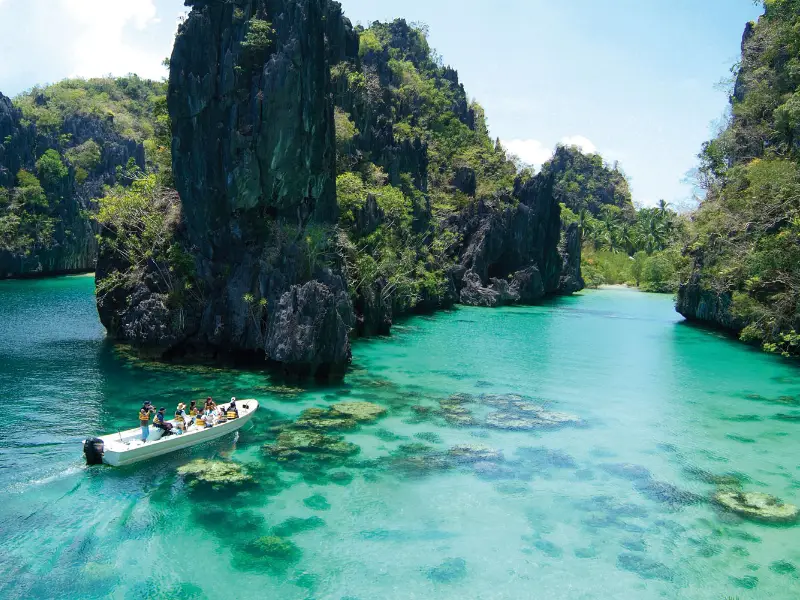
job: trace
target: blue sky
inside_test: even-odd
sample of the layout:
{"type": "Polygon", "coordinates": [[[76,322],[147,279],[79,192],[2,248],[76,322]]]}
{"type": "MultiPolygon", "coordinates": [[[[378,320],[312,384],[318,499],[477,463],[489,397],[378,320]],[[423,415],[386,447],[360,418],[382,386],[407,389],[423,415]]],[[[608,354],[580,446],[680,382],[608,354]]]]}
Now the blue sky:
{"type": "MultiPolygon", "coordinates": [[[[696,162],[696,152],[726,108],[727,94],[719,85],[738,58],[741,35],[746,21],[757,18],[761,11],[751,0],[571,0],[567,2],[528,0],[343,0],[344,12],[356,23],[400,17],[428,24],[431,44],[458,70],[469,95],[485,106],[491,131],[525,161],[540,165],[558,142],[566,140],[603,154],[609,161],[618,160],[630,178],[635,201],[653,205],[660,197],[679,205],[691,196],[691,187],[681,182],[696,162]]],[[[155,78],[165,75],[159,62],[169,55],[177,17],[185,11],[182,0],[0,0],[0,91],[11,96],[38,83],[52,82],[67,77],[134,73],[155,78]]]]}

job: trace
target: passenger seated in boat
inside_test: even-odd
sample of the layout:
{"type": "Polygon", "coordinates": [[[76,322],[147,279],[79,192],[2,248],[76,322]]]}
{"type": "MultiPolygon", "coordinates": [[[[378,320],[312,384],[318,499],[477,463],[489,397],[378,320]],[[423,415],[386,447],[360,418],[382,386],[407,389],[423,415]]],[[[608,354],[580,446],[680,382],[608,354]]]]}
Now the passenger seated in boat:
{"type": "Polygon", "coordinates": [[[238,413],[238,409],[236,405],[236,398],[232,397],[229,405],[226,412],[226,416],[228,420],[238,418],[239,414],[238,413]]]}
{"type": "Polygon", "coordinates": [[[189,411],[189,416],[193,418],[197,416],[200,412],[197,406],[197,402],[198,401],[192,400],[190,404],[189,411]]]}
{"type": "Polygon", "coordinates": [[[212,410],[216,409],[217,405],[216,404],[211,397],[206,398],[205,407],[206,410],[210,409],[212,410]]]}
{"type": "Polygon", "coordinates": [[[178,405],[175,414],[175,419],[177,427],[183,433],[186,429],[186,418],[185,403],[180,402],[178,405]]]}
{"type": "Polygon", "coordinates": [[[173,427],[172,423],[166,421],[165,417],[165,413],[166,409],[164,407],[160,407],[155,417],[154,422],[155,427],[163,430],[165,436],[171,434],[173,427]]]}

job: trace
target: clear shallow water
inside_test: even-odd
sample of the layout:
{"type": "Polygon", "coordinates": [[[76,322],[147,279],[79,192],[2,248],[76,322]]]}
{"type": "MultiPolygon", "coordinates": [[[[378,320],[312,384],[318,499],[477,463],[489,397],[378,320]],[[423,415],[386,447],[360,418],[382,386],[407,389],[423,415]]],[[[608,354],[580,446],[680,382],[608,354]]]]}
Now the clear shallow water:
{"type": "Polygon", "coordinates": [[[800,414],[800,371],[789,363],[752,351],[718,335],[681,324],[668,297],[613,290],[590,292],[540,307],[491,310],[465,308],[402,322],[391,338],[361,341],[354,345],[354,369],[342,387],[279,389],[262,374],[244,371],[162,368],[143,365],[108,347],[94,309],[91,277],[75,277],[29,282],[0,282],[0,385],[7,414],[0,431],[0,598],[103,598],[460,599],[753,598],[796,599],[800,594],[800,577],[783,563],[800,567],[800,528],[769,527],[721,514],[706,500],[715,489],[707,474],[737,473],[748,489],[768,492],[794,503],[800,502],[800,422],[775,417],[800,414]],[[86,468],[79,452],[83,436],[135,426],[137,406],[144,397],[167,406],[207,395],[257,397],[265,408],[241,435],[126,469],[86,468]],[[361,448],[359,456],[337,464],[311,460],[280,464],[262,451],[276,421],[296,418],[303,409],[350,399],[369,400],[389,408],[387,417],[344,436],[361,448]],[[438,401],[457,393],[471,394],[465,406],[480,424],[493,409],[491,395],[515,394],[581,418],[583,426],[544,431],[504,431],[483,426],[455,428],[433,413],[419,415],[412,405],[439,409],[438,401]],[[260,484],[240,490],[191,490],[176,473],[177,467],[196,457],[233,459],[257,472],[260,484]],[[502,453],[502,460],[455,463],[435,454],[416,461],[398,448],[421,442],[443,453],[456,444],[483,444],[502,453]],[[241,549],[254,538],[272,532],[283,536],[297,546],[289,561],[253,562],[241,549]],[[303,527],[286,519],[315,517],[303,527]]]}

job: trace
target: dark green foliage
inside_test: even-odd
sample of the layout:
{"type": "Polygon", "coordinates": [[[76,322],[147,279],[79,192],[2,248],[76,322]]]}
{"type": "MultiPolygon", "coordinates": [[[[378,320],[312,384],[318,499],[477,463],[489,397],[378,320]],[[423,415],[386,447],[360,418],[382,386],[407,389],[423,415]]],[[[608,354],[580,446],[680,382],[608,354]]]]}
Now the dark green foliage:
{"type": "Polygon", "coordinates": [[[97,295],[101,296],[140,278],[145,270],[155,267],[154,277],[167,295],[171,307],[181,308],[188,297],[199,299],[194,280],[194,259],[175,239],[174,232],[180,220],[180,209],[175,192],[163,187],[155,174],[138,177],[129,187],[117,186],[108,190],[107,195],[100,200],[96,221],[103,230],[112,234],[99,236],[100,243],[106,245],[113,254],[123,260],[127,268],[115,270],[97,283],[97,295]]]}
{"type": "Polygon", "coordinates": [[[445,273],[453,262],[458,236],[447,228],[446,219],[478,198],[492,199],[502,191],[510,192],[517,174],[515,166],[501,146],[490,139],[482,107],[474,103],[470,104],[454,70],[442,66],[430,47],[424,30],[399,20],[389,23],[373,23],[369,29],[360,29],[360,60],[335,64],[331,72],[336,94],[337,165],[340,173],[337,184],[340,221],[339,252],[344,261],[351,291],[357,296],[378,280],[386,282],[379,293],[399,311],[409,310],[428,299],[441,297],[445,290],[445,273]],[[476,187],[467,194],[454,186],[454,176],[459,169],[475,173],[476,187]],[[365,231],[357,222],[358,214],[371,210],[378,223],[365,231]],[[378,215],[367,201],[370,197],[376,202],[378,215]]]}
{"type": "Polygon", "coordinates": [[[69,172],[60,154],[55,150],[49,149],[42,155],[36,163],[37,172],[41,181],[47,189],[57,189],[69,172]]]}
{"type": "Polygon", "coordinates": [[[248,29],[241,47],[247,52],[253,55],[262,55],[269,47],[272,42],[272,37],[275,33],[270,22],[256,18],[250,20],[248,29]]]}
{"type": "Polygon", "coordinates": [[[750,23],[746,29],[741,62],[735,70],[736,81],[731,100],[732,111],[725,128],[717,137],[704,145],[700,156],[699,181],[708,193],[696,216],[696,234],[689,249],[697,258],[695,267],[702,291],[718,295],[729,295],[733,300],[732,312],[744,341],[760,344],[767,350],[787,355],[800,353],[800,324],[797,299],[800,294],[800,63],[800,4],[795,0],[771,0],[765,3],[765,13],[757,23],[750,23]]]}
{"type": "Polygon", "coordinates": [[[88,176],[98,165],[101,159],[101,148],[94,140],[90,139],[84,143],[66,150],[65,155],[70,164],[76,168],[76,179],[79,184],[84,182],[88,176]]]}
{"type": "MultiPolygon", "coordinates": [[[[166,85],[132,76],[122,78],[80,79],[67,80],[45,87],[36,87],[16,98],[13,103],[22,113],[21,126],[35,125],[38,160],[18,172],[16,185],[2,194],[0,212],[0,249],[18,256],[39,256],[41,251],[52,247],[55,242],[63,248],[87,245],[86,239],[75,238],[73,231],[89,231],[87,222],[96,205],[83,197],[80,188],[91,177],[114,176],[114,171],[102,173],[104,144],[124,140],[135,140],[144,144],[150,168],[164,174],[166,183],[171,181],[170,135],[165,100],[166,85]],[[86,127],[97,134],[91,139],[73,139],[74,123],[82,121],[95,121],[86,127]],[[66,127],[67,122],[73,123],[72,128],[66,127]]],[[[131,173],[140,171],[136,161],[131,157],[131,173]]],[[[85,248],[71,248],[73,254],[87,253],[85,248]]]]}
{"type": "MultiPolygon", "coordinates": [[[[38,178],[28,171],[20,170],[17,174],[15,187],[10,189],[0,188],[0,251],[6,251],[13,254],[27,256],[36,250],[49,247],[52,243],[56,219],[50,216],[48,199],[38,178]]],[[[48,169],[52,166],[47,159],[44,163],[44,169],[50,175],[48,169]]],[[[61,172],[56,168],[56,174],[61,172]]]]}
{"type": "Polygon", "coordinates": [[[627,179],[616,164],[612,166],[606,165],[599,154],[584,154],[578,147],[558,145],[553,158],[543,166],[542,172],[552,173],[555,179],[554,193],[559,201],[576,213],[586,210],[594,216],[599,218],[602,207],[609,206],[618,208],[628,217],[632,216],[634,211],[627,179]]]}
{"type": "Polygon", "coordinates": [[[25,119],[35,124],[40,130],[55,132],[59,131],[65,119],[77,115],[96,118],[111,125],[113,129],[124,137],[141,142],[153,137],[154,131],[152,115],[154,99],[167,93],[165,83],[141,79],[135,75],[119,78],[70,79],[45,87],[36,87],[14,99],[14,104],[22,110],[25,119]]]}
{"type": "Polygon", "coordinates": [[[628,211],[609,204],[601,205],[597,219],[586,209],[577,214],[562,204],[562,218],[565,223],[580,223],[583,239],[582,274],[588,288],[606,284],[627,284],[639,286],[645,292],[675,292],[686,275],[689,265],[681,250],[685,244],[688,228],[687,220],[668,208],[662,200],[658,207],[628,211]]]}

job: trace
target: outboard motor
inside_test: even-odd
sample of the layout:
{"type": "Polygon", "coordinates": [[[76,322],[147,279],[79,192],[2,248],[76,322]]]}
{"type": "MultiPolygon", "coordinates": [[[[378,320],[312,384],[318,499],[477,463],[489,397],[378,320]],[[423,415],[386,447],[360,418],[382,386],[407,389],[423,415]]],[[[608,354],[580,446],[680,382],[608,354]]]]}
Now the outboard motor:
{"type": "Polygon", "coordinates": [[[94,437],[93,438],[89,438],[84,441],[84,454],[88,465],[95,465],[102,464],[104,451],[104,443],[102,439],[94,437]]]}

